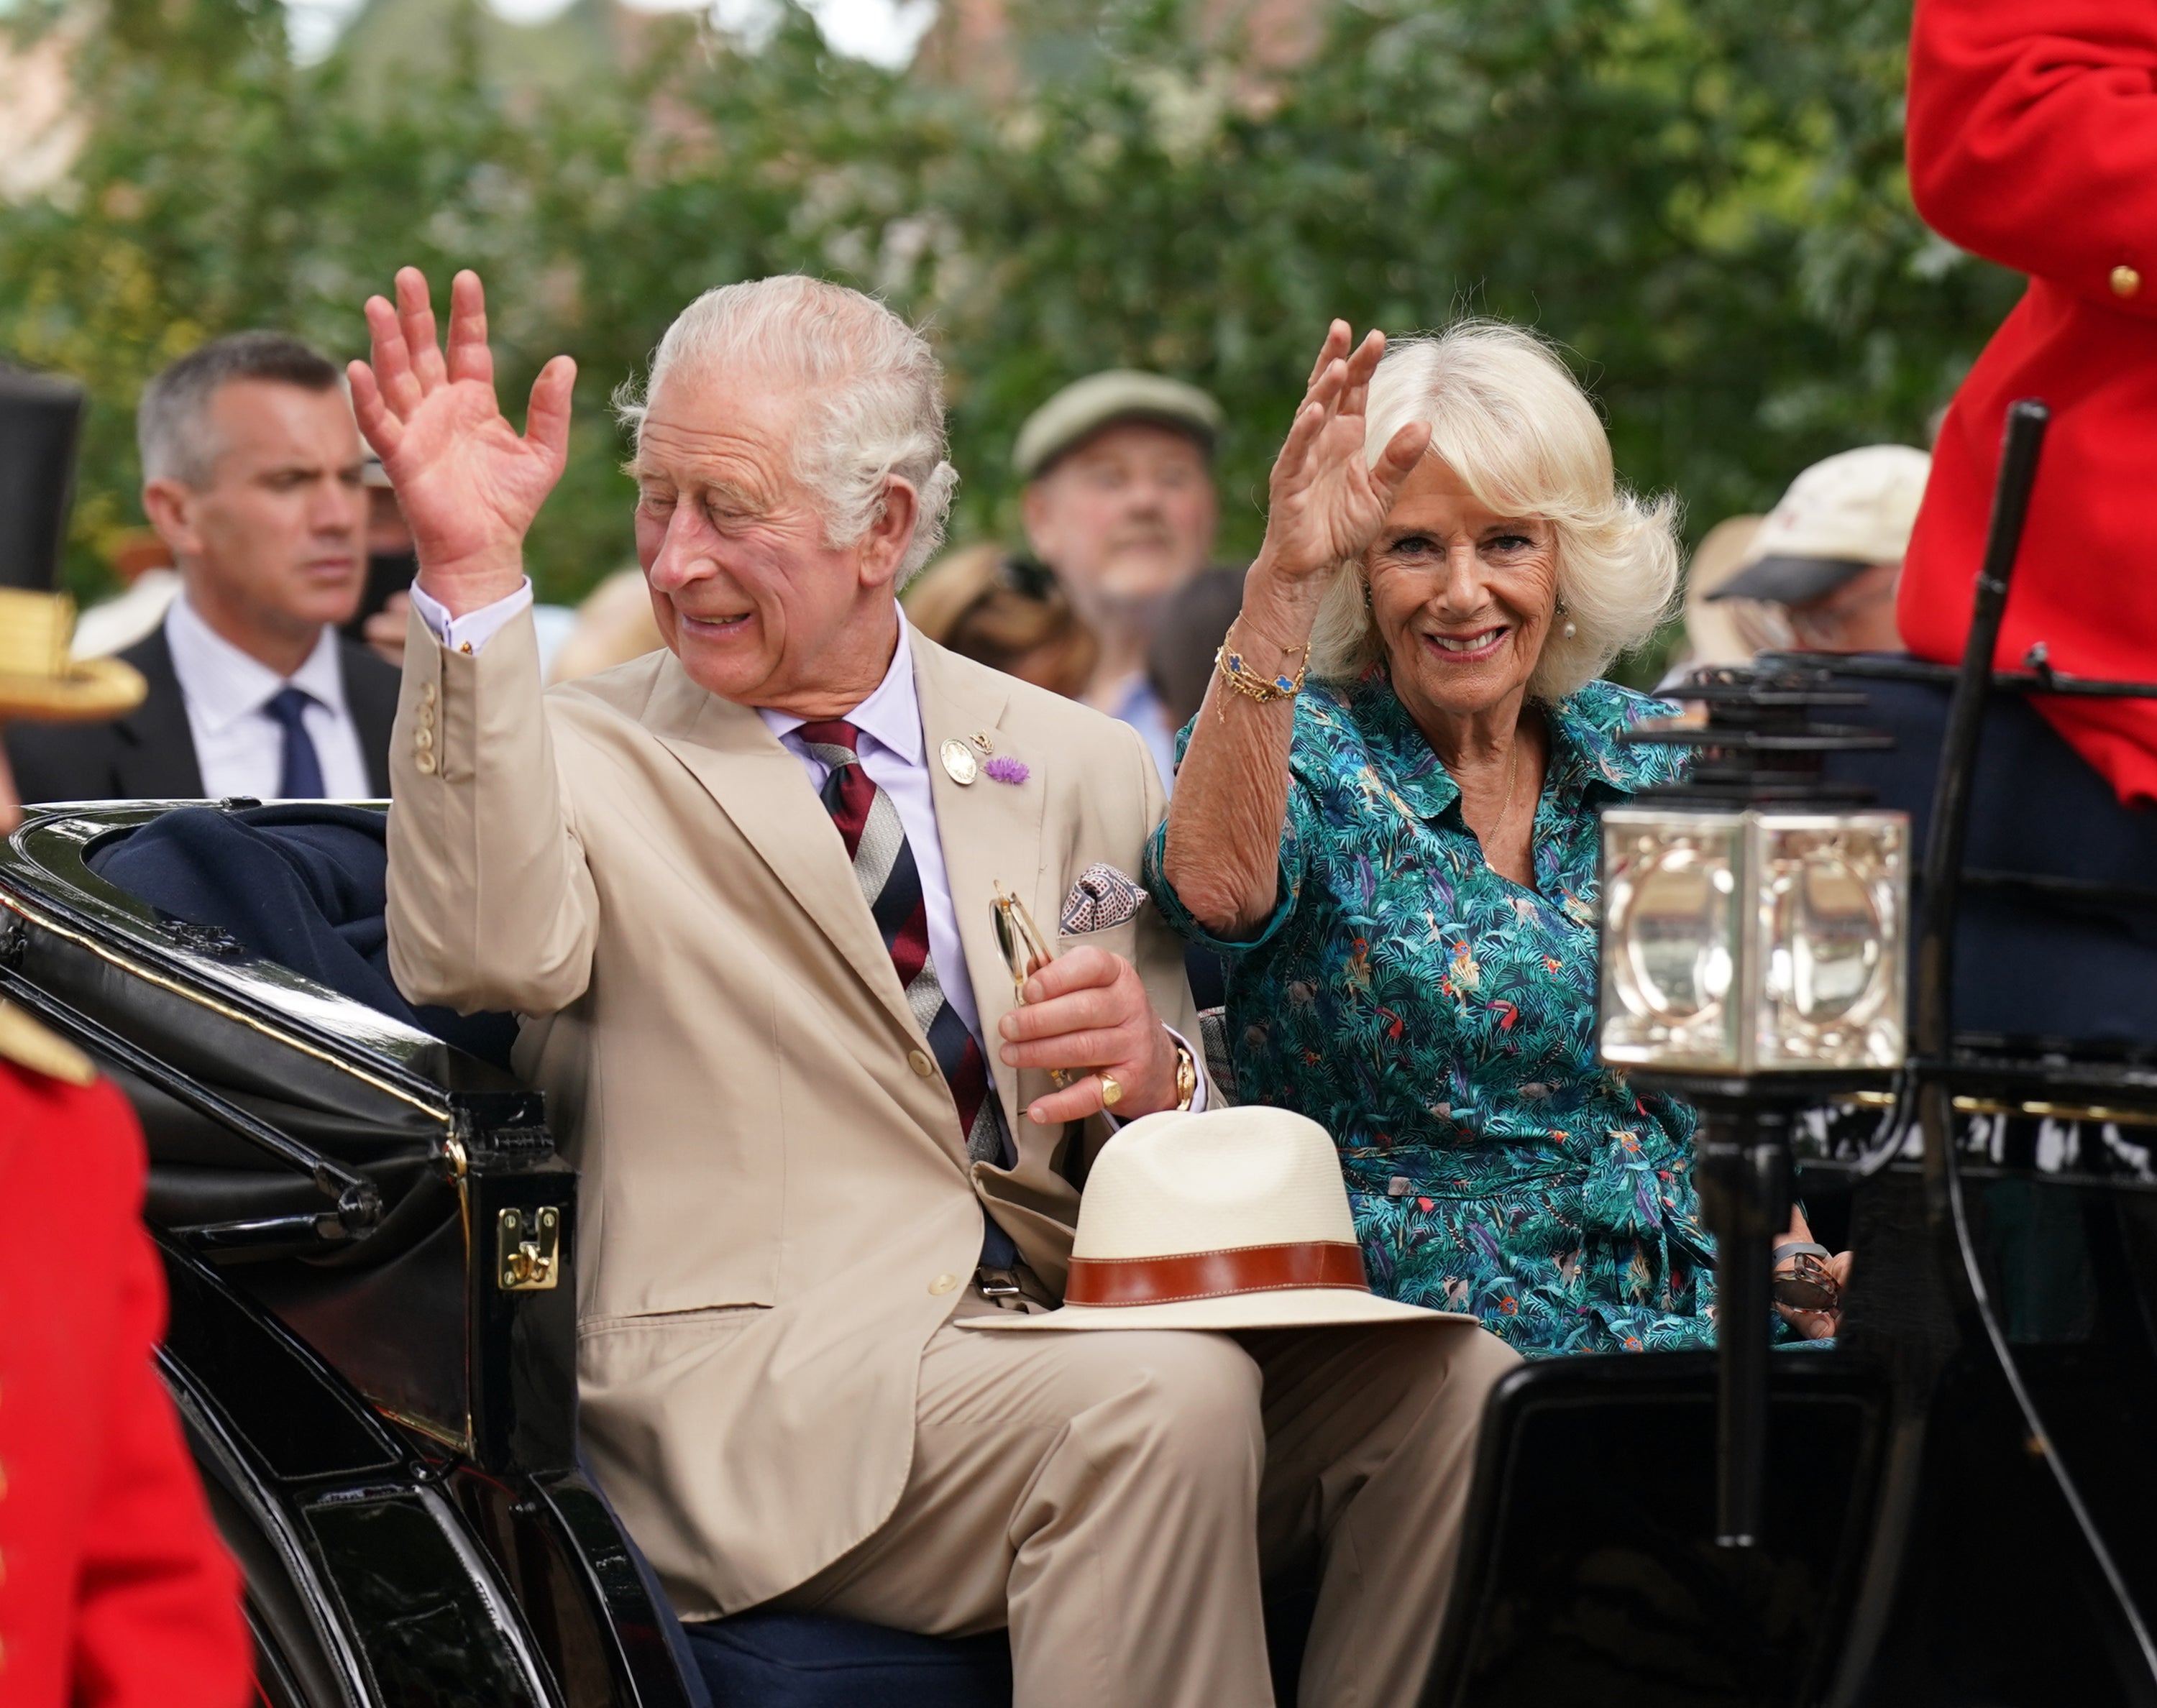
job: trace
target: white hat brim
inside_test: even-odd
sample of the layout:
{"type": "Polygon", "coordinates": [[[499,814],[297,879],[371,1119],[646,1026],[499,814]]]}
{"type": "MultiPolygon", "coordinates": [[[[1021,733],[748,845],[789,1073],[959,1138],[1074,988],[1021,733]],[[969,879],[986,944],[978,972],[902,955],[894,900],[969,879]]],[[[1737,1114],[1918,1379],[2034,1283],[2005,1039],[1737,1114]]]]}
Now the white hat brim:
{"type": "Polygon", "coordinates": [[[1304,1288],[1130,1306],[1065,1305],[1053,1311],[1029,1314],[1006,1311],[960,1319],[960,1326],[991,1330],[1247,1330],[1380,1323],[1480,1323],[1473,1315],[1433,1310],[1343,1288],[1304,1288]]]}

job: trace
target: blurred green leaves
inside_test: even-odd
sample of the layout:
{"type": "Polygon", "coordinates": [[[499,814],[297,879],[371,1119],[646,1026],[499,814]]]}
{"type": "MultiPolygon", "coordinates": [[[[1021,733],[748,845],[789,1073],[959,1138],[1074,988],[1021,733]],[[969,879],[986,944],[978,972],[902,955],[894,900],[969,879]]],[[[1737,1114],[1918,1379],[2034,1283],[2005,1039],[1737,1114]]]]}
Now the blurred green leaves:
{"type": "Polygon", "coordinates": [[[533,571],[547,596],[572,597],[628,554],[627,489],[605,400],[697,291],[740,277],[806,269],[877,291],[932,327],[949,367],[961,533],[1015,532],[1009,448],[1019,421],[1057,384],[1112,363],[1162,368],[1207,385],[1224,402],[1224,552],[1255,545],[1266,470],[1329,316],[1406,331],[1473,311],[1526,322],[1561,342],[1604,406],[1624,477],[1685,497],[1696,532],[1727,512],[1764,507],[1807,461],[1875,439],[1923,442],[1925,426],[2015,296],[2015,280],[1931,239],[1910,211],[1900,156],[1906,3],[1827,0],[1339,0],[1315,58],[1281,70],[1229,39],[1205,40],[1171,0],[1042,10],[1054,72],[993,99],[833,56],[799,11],[753,56],[682,20],[648,32],[646,63],[627,74],[600,64],[568,95],[501,85],[488,77],[474,11],[429,64],[358,87],[341,60],[297,69],[259,0],[127,0],[75,59],[91,136],[65,186],[0,212],[0,352],[81,374],[97,395],[69,573],[93,591],[104,540],[135,516],[131,409],[146,377],[204,336],[250,325],[286,326],[342,356],[361,353],[360,302],[401,264],[482,271],[512,413],[540,363],[564,348],[581,364],[573,465],[535,534],[533,571]]]}

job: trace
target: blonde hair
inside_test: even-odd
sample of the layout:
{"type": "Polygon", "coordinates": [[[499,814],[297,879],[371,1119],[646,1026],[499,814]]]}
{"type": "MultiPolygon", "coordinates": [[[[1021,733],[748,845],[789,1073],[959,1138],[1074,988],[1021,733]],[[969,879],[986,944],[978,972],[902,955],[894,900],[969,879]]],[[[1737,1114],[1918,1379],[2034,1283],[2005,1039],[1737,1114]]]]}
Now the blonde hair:
{"type": "MultiPolygon", "coordinates": [[[[1555,527],[1557,596],[1575,633],[1568,638],[1563,620],[1552,622],[1528,686],[1532,698],[1555,702],[1601,673],[1619,655],[1647,639],[1671,611],[1678,581],[1677,502],[1669,495],[1646,502],[1617,485],[1608,437],[1593,404],[1558,357],[1534,333],[1502,322],[1467,319],[1442,332],[1392,341],[1371,383],[1367,411],[1366,457],[1374,465],[1393,435],[1413,421],[1431,424],[1429,455],[1444,460],[1480,502],[1501,513],[1546,519],[1555,527]]],[[[1363,566],[1350,563],[1336,574],[1315,623],[1309,671],[1318,679],[1353,679],[1379,662],[1383,651],[1365,598],[1363,566]]]]}

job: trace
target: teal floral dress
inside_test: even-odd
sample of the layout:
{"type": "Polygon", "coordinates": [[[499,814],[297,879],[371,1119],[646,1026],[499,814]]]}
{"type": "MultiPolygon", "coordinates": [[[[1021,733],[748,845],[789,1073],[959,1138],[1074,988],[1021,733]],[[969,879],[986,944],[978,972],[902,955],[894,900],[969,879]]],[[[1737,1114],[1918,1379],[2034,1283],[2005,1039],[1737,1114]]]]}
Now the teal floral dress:
{"type": "Polygon", "coordinates": [[[1160,869],[1165,829],[1148,848],[1146,883],[1176,929],[1228,958],[1227,1026],[1241,1099],[1296,1109],[1328,1128],[1338,1145],[1369,1278],[1377,1292],[1421,1305],[1472,1313],[1526,1356],[1712,1345],[1712,1245],[1702,1227],[1690,1170],[1693,1112],[1671,1098],[1637,1095],[1595,1058],[1598,805],[1675,779],[1682,762],[1668,749],[1620,744],[1626,726],[1671,707],[1599,681],[1545,709],[1551,754],[1534,822],[1532,890],[1495,872],[1460,815],[1456,787],[1381,672],[1356,683],[1309,687],[1297,700],[1277,908],[1248,941],[1214,939],[1185,910],[1160,869]]]}

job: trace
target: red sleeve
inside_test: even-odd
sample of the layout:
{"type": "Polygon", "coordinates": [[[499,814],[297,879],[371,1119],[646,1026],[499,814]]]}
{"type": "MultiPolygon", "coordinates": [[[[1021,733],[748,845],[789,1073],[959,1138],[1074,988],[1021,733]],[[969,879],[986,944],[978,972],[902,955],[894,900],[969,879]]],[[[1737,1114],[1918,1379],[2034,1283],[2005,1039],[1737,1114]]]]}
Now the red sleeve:
{"type": "MultiPolygon", "coordinates": [[[[155,1250],[134,1217],[138,1203],[127,1203],[131,1222],[123,1241],[118,1331],[106,1352],[108,1366],[106,1454],[84,1535],[73,1671],[75,1708],[241,1708],[251,1696],[251,1661],[237,1571],[214,1530],[171,1401],[155,1371],[152,1353],[164,1329],[164,1286],[155,1250]]],[[[126,1137],[140,1157],[140,1142],[131,1131],[126,1137]]]]}
{"type": "Polygon", "coordinates": [[[1912,195],[1927,224],[1959,246],[2123,311],[2157,319],[2157,8],[2143,0],[1918,0],[1912,43],[1907,136],[1912,195]],[[2139,277],[2139,289],[2123,293],[2113,280],[2123,266],[2139,277]]]}

